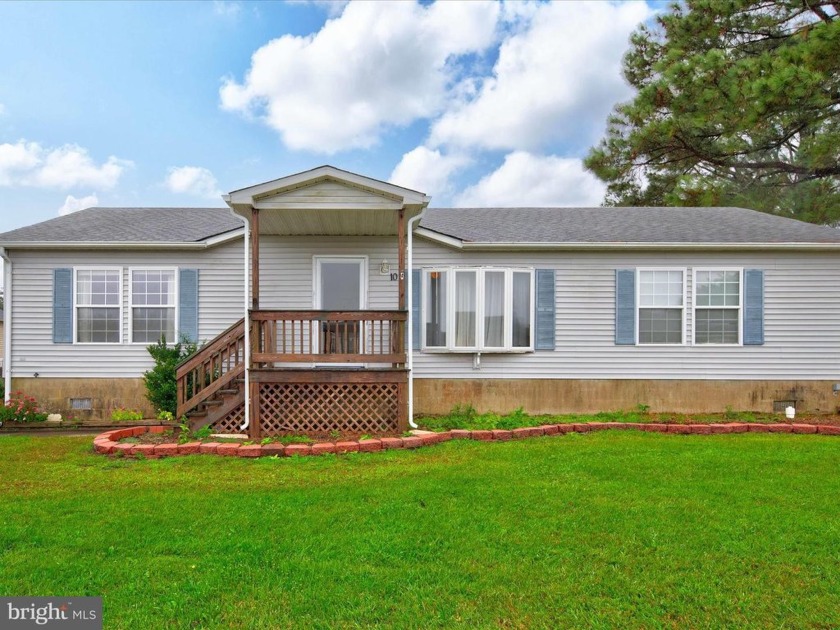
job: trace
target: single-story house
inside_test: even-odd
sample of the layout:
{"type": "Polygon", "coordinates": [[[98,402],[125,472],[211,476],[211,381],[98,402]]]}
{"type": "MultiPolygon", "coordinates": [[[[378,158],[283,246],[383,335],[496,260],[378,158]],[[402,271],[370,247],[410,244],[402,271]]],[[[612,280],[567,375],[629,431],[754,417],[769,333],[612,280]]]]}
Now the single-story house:
{"type": "Polygon", "coordinates": [[[169,341],[183,336],[205,345],[178,370],[179,413],[220,430],[270,434],[286,430],[323,431],[331,427],[371,434],[405,427],[413,414],[446,412],[456,404],[470,404],[480,411],[585,412],[649,406],[652,410],[690,412],[779,409],[792,404],[802,411],[836,412],[840,362],[840,231],[739,208],[429,208],[426,194],[327,166],[225,194],[226,208],[92,208],[0,235],[6,277],[5,366],[13,388],[35,396],[51,411],[107,416],[117,406],[149,410],[141,375],[153,365],[146,347],[164,335],[169,341]]]}

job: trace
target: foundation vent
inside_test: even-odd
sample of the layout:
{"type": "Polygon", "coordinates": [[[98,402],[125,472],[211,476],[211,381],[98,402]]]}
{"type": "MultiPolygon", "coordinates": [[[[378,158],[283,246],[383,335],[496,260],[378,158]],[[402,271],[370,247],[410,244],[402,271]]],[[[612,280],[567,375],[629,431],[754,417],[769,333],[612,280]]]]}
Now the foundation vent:
{"type": "Polygon", "coordinates": [[[92,410],[92,398],[71,398],[70,403],[71,409],[75,411],[92,410]]]}
{"type": "Polygon", "coordinates": [[[797,406],[797,400],[775,400],[773,403],[773,409],[774,413],[785,413],[787,407],[790,406],[796,408],[797,406]]]}

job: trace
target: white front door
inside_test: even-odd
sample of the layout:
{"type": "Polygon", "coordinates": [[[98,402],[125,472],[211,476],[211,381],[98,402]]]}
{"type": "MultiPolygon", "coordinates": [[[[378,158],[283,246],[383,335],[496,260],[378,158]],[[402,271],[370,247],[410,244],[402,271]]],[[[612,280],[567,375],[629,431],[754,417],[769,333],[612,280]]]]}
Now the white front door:
{"type": "MultiPolygon", "coordinates": [[[[314,268],[314,305],[316,310],[339,311],[356,311],[365,309],[367,300],[367,256],[316,256],[314,268]]],[[[363,332],[357,322],[332,323],[324,321],[313,337],[316,347],[314,351],[319,354],[357,354],[363,352],[361,345],[363,332]]]]}

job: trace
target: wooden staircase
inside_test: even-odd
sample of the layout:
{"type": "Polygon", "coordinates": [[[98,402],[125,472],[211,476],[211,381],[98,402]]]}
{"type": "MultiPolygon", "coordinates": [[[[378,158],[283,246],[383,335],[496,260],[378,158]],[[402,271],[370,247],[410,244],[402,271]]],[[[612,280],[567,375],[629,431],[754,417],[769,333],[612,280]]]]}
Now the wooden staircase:
{"type": "Polygon", "coordinates": [[[195,354],[178,365],[176,371],[177,393],[177,418],[186,417],[192,431],[215,423],[225,418],[243,404],[245,399],[245,324],[243,318],[219,335],[195,354]]]}

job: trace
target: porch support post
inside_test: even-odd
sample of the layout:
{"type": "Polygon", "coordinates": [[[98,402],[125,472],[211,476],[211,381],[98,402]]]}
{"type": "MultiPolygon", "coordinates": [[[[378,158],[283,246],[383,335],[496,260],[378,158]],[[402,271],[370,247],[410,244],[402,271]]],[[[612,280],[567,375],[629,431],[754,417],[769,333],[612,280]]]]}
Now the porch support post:
{"type": "Polygon", "coordinates": [[[259,224],[259,210],[252,207],[250,227],[251,232],[250,236],[251,250],[252,284],[252,310],[259,310],[259,295],[260,285],[259,262],[260,245],[259,240],[260,229],[259,224]]]}
{"type": "MultiPolygon", "coordinates": [[[[397,218],[397,237],[398,259],[398,310],[405,311],[407,307],[406,300],[406,231],[405,208],[399,208],[397,218]]],[[[392,354],[397,354],[405,352],[406,322],[401,322],[397,329],[398,333],[393,338],[394,347],[392,349],[392,354]]],[[[399,367],[395,363],[392,367],[399,367]]]]}
{"type": "Polygon", "coordinates": [[[258,440],[261,436],[261,431],[260,394],[260,384],[257,382],[251,382],[249,386],[250,390],[248,394],[251,403],[250,406],[251,416],[249,424],[249,437],[253,440],[258,440]]]}
{"type": "Polygon", "coordinates": [[[398,212],[397,240],[398,252],[398,308],[402,311],[406,309],[406,280],[405,276],[406,260],[406,232],[405,211],[402,207],[398,212]]]}

